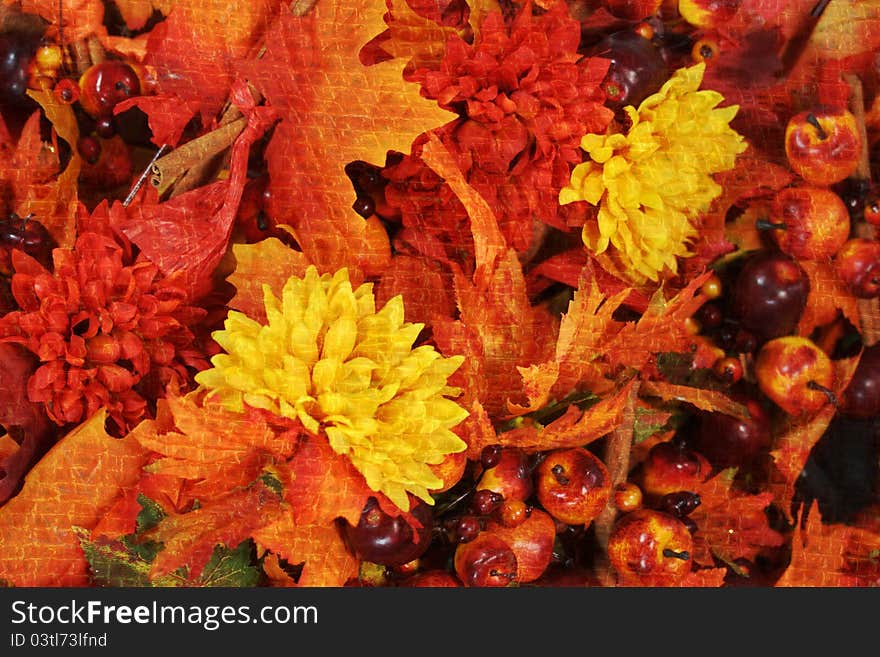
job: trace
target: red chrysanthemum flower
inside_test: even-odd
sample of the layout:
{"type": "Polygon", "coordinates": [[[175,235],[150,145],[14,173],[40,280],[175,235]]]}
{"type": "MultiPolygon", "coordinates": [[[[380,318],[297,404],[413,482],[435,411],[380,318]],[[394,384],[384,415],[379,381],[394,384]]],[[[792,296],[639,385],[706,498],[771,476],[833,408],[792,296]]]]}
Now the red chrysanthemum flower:
{"type": "Polygon", "coordinates": [[[525,251],[531,242],[534,219],[565,229],[569,226],[557,201],[559,191],[568,181],[571,166],[583,161],[578,141],[586,133],[604,133],[614,114],[604,105],[605,97],[599,86],[610,64],[609,59],[585,57],[578,50],[581,34],[580,23],[571,17],[567,3],[561,1],[541,15],[533,15],[532,4],[527,2],[508,26],[500,12],[492,12],[483,21],[472,45],[457,36],[450,37],[439,70],[417,70],[412,77],[421,83],[423,95],[437,100],[440,105],[463,115],[452,134],[462,169],[467,173],[469,181],[491,204],[511,247],[525,251]]]}
{"type": "Polygon", "coordinates": [[[191,371],[208,368],[209,363],[194,345],[191,327],[205,316],[205,310],[187,305],[185,291],[171,280],[162,277],[156,265],[142,258],[127,265],[124,248],[110,237],[88,231],[79,236],[73,248],[53,250],[54,272],[50,272],[34,259],[20,251],[13,252],[12,292],[20,308],[0,318],[0,340],[21,344],[36,355],[41,363],[28,382],[28,397],[32,402],[43,403],[50,418],[59,425],[82,422],[103,406],[121,432],[131,428],[147,415],[147,400],[161,395],[167,385],[173,382],[183,389],[190,386],[191,371]]]}

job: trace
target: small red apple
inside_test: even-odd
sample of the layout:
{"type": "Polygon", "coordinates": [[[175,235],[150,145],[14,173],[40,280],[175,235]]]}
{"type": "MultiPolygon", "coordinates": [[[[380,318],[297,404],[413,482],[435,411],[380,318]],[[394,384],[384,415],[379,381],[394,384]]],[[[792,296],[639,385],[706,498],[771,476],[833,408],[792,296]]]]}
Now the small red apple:
{"type": "Polygon", "coordinates": [[[582,447],[551,450],[538,466],[535,473],[535,485],[537,498],[545,510],[557,520],[570,525],[589,525],[605,508],[610,498],[611,486],[609,473],[604,463],[593,453],[582,447]]]}
{"type": "Polygon", "coordinates": [[[609,537],[607,550],[610,563],[619,576],[619,583],[624,586],[668,587],[680,583],[692,569],[693,537],[687,526],[679,519],[668,513],[650,509],[640,509],[621,516],[616,522],[609,537]]]}
{"type": "Polygon", "coordinates": [[[534,488],[528,455],[523,449],[516,447],[506,447],[501,450],[495,465],[484,470],[478,481],[476,491],[487,489],[500,494],[504,500],[517,500],[524,501],[532,495],[534,488]]]}
{"type": "Polygon", "coordinates": [[[880,297],[880,244],[877,240],[860,237],[853,237],[845,242],[834,258],[835,269],[849,291],[856,297],[867,299],[880,297]]]}
{"type": "Polygon", "coordinates": [[[622,513],[628,513],[642,507],[643,498],[642,490],[634,483],[628,481],[624,481],[616,485],[613,490],[613,502],[616,509],[622,513]]]}
{"type": "Polygon", "coordinates": [[[650,449],[642,465],[641,478],[641,488],[646,495],[653,499],[657,499],[669,493],[685,490],[693,490],[709,478],[712,472],[711,462],[700,453],[681,444],[670,441],[664,441],[656,444],[650,449]]]}
{"type": "Polygon", "coordinates": [[[832,391],[835,380],[834,368],[830,357],[814,342],[807,337],[792,335],[773,339],[764,344],[759,351],[755,361],[754,374],[759,388],[766,396],[789,415],[800,417],[813,415],[829,402],[835,402],[832,391]]]}
{"type": "Polygon", "coordinates": [[[833,185],[844,180],[855,172],[859,164],[864,144],[854,115],[845,107],[819,106],[812,109],[804,110],[792,116],[786,124],[784,146],[790,167],[808,183],[819,186],[833,185]]]}
{"type": "Polygon", "coordinates": [[[418,572],[402,580],[398,584],[399,587],[430,587],[434,588],[449,587],[462,587],[462,583],[451,573],[445,570],[439,569],[432,569],[418,572]]]}
{"type": "Polygon", "coordinates": [[[509,545],[516,557],[517,569],[517,582],[522,583],[531,582],[539,578],[551,563],[556,532],[556,521],[547,513],[533,506],[524,521],[513,527],[507,527],[499,523],[490,521],[487,525],[485,533],[499,537],[509,545]]]}
{"type": "Polygon", "coordinates": [[[781,251],[799,260],[818,260],[832,258],[849,238],[851,226],[849,213],[842,199],[830,189],[808,185],[784,188],[776,194],[771,205],[771,236],[781,251]]]}
{"type": "Polygon", "coordinates": [[[506,587],[516,584],[517,576],[517,560],[514,552],[508,543],[500,537],[483,531],[475,540],[457,546],[453,558],[454,570],[460,581],[467,587],[506,587]]]}

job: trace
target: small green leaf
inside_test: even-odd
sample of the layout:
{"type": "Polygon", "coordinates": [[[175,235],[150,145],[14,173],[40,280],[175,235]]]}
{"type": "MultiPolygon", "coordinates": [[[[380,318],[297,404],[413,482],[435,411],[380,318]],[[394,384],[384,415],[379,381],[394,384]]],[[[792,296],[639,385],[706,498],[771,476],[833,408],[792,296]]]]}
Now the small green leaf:
{"type": "Polygon", "coordinates": [[[137,500],[142,508],[136,519],[136,533],[139,534],[155,527],[166,515],[161,506],[143,494],[139,494],[137,500]]]}
{"type": "Polygon", "coordinates": [[[205,587],[252,587],[258,584],[260,577],[260,571],[253,561],[253,543],[248,539],[239,544],[236,548],[232,549],[222,545],[216,546],[211,558],[205,567],[197,585],[205,587]]]}

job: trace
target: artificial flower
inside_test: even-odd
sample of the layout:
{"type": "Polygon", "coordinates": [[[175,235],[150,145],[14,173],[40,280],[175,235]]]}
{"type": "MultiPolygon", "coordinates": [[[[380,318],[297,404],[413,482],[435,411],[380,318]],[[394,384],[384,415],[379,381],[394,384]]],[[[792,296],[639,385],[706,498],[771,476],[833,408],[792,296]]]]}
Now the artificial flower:
{"type": "Polygon", "coordinates": [[[525,3],[510,23],[497,11],[487,14],[471,44],[456,35],[447,40],[445,55],[437,70],[419,70],[412,76],[421,83],[423,95],[437,100],[441,107],[460,112],[461,119],[450,126],[447,142],[467,176],[468,182],[484,196],[498,218],[499,225],[510,246],[522,252],[532,244],[534,220],[565,229],[567,221],[558,215],[568,213],[556,203],[558,191],[568,180],[570,166],[582,159],[577,144],[584,133],[604,130],[613,118],[613,112],[604,105],[605,97],[599,86],[608,70],[609,59],[585,57],[580,52],[581,24],[571,16],[567,3],[561,0],[545,11],[536,14],[532,2],[525,3]]]}
{"type": "Polygon", "coordinates": [[[48,271],[34,259],[18,250],[13,255],[12,291],[20,309],[0,317],[0,340],[20,344],[37,356],[41,364],[28,380],[28,400],[44,404],[48,416],[59,425],[80,423],[104,407],[120,433],[132,427],[147,415],[147,399],[159,397],[170,382],[185,389],[192,370],[208,366],[194,342],[193,326],[204,317],[207,311],[187,305],[185,291],[172,279],[164,278],[156,265],[142,258],[128,264],[127,250],[112,238],[95,232],[85,232],[78,237],[73,248],[53,250],[54,272],[48,271]]]}
{"type": "Polygon", "coordinates": [[[230,311],[223,330],[214,332],[213,337],[225,351],[212,357],[213,367],[198,374],[195,379],[230,410],[243,411],[250,405],[299,422],[312,434],[324,434],[335,453],[347,456],[372,489],[383,493],[404,511],[409,508],[408,492],[432,504],[430,491],[443,485],[429,466],[441,463],[448,454],[464,451],[467,446],[451,429],[467,416],[467,412],[448,397],[459,395],[461,390],[447,385],[447,379],[463,363],[463,356],[444,357],[430,345],[413,346],[424,325],[405,322],[402,297],[393,297],[378,311],[370,282],[353,289],[346,268],[323,276],[311,265],[302,278],[292,276],[286,281],[279,299],[267,285],[263,287],[267,324],[262,324],[239,312],[230,311]]]}
{"type": "Polygon", "coordinates": [[[677,258],[690,256],[688,244],[698,234],[691,221],[710,208],[711,203],[723,190],[712,174],[734,168],[736,156],[749,145],[729,124],[739,110],[737,105],[718,108],[724,97],[713,90],[699,90],[706,64],[700,63],[676,71],[658,92],[646,98],[637,109],[631,106],[624,108],[631,124],[626,131],[607,134],[585,134],[580,146],[590,158],[573,169],[570,182],[559,193],[560,205],[582,200],[598,207],[597,223],[589,222],[583,227],[583,241],[591,251],[601,255],[612,245],[625,273],[635,282],[658,281],[665,272],[677,273],[677,258]]]}

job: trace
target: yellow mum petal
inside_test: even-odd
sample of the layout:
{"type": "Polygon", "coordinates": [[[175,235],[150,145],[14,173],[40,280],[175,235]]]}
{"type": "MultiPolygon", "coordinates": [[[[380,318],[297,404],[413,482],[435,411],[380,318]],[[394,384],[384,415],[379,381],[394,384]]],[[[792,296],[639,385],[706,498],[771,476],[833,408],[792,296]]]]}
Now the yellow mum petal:
{"type": "Polygon", "coordinates": [[[408,510],[410,493],[432,505],[431,491],[443,483],[428,466],[466,448],[465,443],[450,430],[469,414],[450,398],[461,393],[446,381],[465,361],[461,356],[445,358],[429,345],[412,348],[424,325],[406,322],[402,296],[392,298],[377,312],[371,283],[352,289],[347,270],[321,275],[311,266],[302,278],[292,277],[284,284],[280,299],[264,286],[265,326],[238,312],[230,312],[222,331],[215,332],[215,338],[225,352],[211,358],[212,368],[199,373],[195,380],[226,407],[240,413],[249,405],[301,422],[308,432],[325,434],[333,451],[347,457],[373,490],[381,492],[404,510],[408,510]]]}
{"type": "Polygon", "coordinates": [[[613,246],[625,272],[634,282],[657,281],[666,268],[673,275],[677,270],[677,258],[691,255],[687,245],[696,233],[691,222],[710,207],[712,201],[723,192],[712,175],[734,168],[736,157],[749,146],[729,125],[739,109],[736,105],[718,108],[724,97],[714,90],[699,90],[705,70],[705,62],[676,70],[657,92],[644,99],[637,108],[630,106],[624,108],[632,124],[626,134],[599,135],[595,134],[582,136],[581,146],[592,159],[575,167],[570,182],[559,194],[560,204],[584,201],[599,207],[596,222],[583,225],[582,238],[587,248],[598,254],[613,246]]]}

